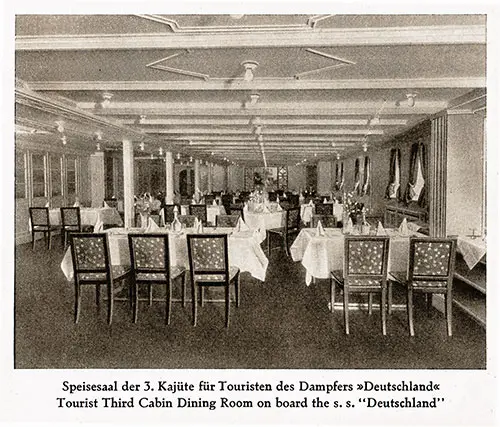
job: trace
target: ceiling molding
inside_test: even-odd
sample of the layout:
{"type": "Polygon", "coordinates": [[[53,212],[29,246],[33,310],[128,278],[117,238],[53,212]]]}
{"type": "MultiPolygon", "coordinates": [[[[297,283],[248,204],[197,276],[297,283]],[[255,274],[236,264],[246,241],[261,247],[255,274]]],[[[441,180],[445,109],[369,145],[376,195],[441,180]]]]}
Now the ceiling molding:
{"type": "MultiPolygon", "coordinates": [[[[259,123],[263,126],[336,126],[340,125],[355,126],[365,126],[369,124],[369,119],[352,118],[336,119],[338,118],[318,119],[278,119],[262,118],[259,123]]],[[[151,118],[140,122],[140,126],[157,125],[196,125],[200,126],[204,125],[231,126],[241,126],[250,125],[249,119],[201,118],[151,118]]],[[[379,123],[372,126],[380,126],[407,125],[407,119],[380,119],[379,123]]],[[[138,125],[137,119],[127,119],[121,121],[122,124],[133,125],[138,125]]]]}
{"type": "MultiPolygon", "coordinates": [[[[364,129],[305,129],[299,128],[297,129],[266,129],[262,133],[263,136],[276,134],[281,135],[291,134],[296,135],[377,135],[383,135],[385,130],[379,129],[374,129],[370,128],[364,129]]],[[[165,134],[194,135],[198,134],[235,135],[253,135],[253,129],[235,129],[191,128],[178,128],[170,129],[158,128],[156,129],[147,129],[144,131],[148,134],[165,134]]]]}
{"type": "Polygon", "coordinates": [[[206,34],[182,34],[176,33],[154,34],[112,34],[108,35],[98,34],[76,35],[28,36],[16,36],[15,51],[78,50],[177,49],[190,48],[281,47],[307,47],[397,45],[467,44],[486,44],[486,27],[482,25],[451,25],[449,26],[390,27],[382,28],[356,28],[322,29],[318,31],[303,31],[289,32],[285,31],[230,33],[211,33],[209,38],[206,34]]]}
{"type": "Polygon", "coordinates": [[[404,89],[411,88],[415,89],[428,88],[477,88],[486,87],[486,77],[456,77],[404,79],[350,79],[328,80],[299,80],[288,78],[256,78],[251,82],[247,82],[236,80],[229,82],[225,79],[210,79],[206,81],[35,81],[29,82],[30,89],[38,91],[109,91],[113,92],[120,91],[191,90],[195,91],[204,90],[240,90],[244,91],[253,90],[325,90],[366,89],[404,89]]]}

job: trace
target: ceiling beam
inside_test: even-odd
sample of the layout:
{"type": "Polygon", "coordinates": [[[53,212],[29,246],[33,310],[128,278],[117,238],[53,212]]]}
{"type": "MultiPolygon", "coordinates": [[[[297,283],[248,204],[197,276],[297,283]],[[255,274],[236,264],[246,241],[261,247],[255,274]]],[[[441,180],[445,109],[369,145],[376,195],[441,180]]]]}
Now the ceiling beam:
{"type": "MultiPolygon", "coordinates": [[[[369,128],[365,129],[304,129],[300,128],[296,129],[269,129],[267,128],[262,131],[262,136],[275,134],[304,135],[383,135],[384,131],[381,129],[373,129],[369,128]]],[[[159,128],[157,129],[145,129],[145,133],[149,135],[154,134],[166,134],[183,135],[183,137],[188,138],[190,134],[215,134],[226,135],[230,134],[235,135],[245,135],[252,134],[252,129],[217,129],[207,128],[203,129],[197,128],[188,128],[166,129],[159,128]]]]}
{"type": "Polygon", "coordinates": [[[432,78],[397,79],[349,79],[327,80],[309,80],[286,78],[256,78],[249,83],[242,79],[228,82],[228,79],[211,78],[207,81],[119,81],[33,81],[28,83],[31,90],[44,91],[153,91],[183,90],[206,91],[253,90],[333,90],[356,89],[395,89],[450,88],[477,88],[486,86],[486,77],[470,76],[471,77],[448,78],[450,77],[432,78]]]}
{"type": "Polygon", "coordinates": [[[108,34],[23,36],[16,36],[15,47],[16,51],[79,50],[108,50],[153,49],[210,48],[307,47],[351,46],[398,45],[467,44],[486,44],[486,28],[482,25],[450,25],[443,26],[396,27],[378,28],[339,28],[290,32],[284,31],[274,31],[235,33],[187,34],[181,33],[133,34],[108,34]]]}
{"type": "MultiPolygon", "coordinates": [[[[153,118],[151,119],[146,119],[140,122],[136,119],[126,119],[121,121],[122,124],[143,126],[154,125],[161,125],[166,126],[175,125],[204,126],[208,125],[225,126],[247,126],[251,125],[250,120],[246,118],[242,119],[208,118],[210,119],[194,118],[153,118]]],[[[365,126],[369,124],[369,119],[358,118],[324,119],[277,119],[261,118],[258,124],[264,126],[340,126],[365,126]]],[[[380,119],[379,123],[372,126],[399,125],[403,126],[407,124],[407,119],[380,119]]]]}

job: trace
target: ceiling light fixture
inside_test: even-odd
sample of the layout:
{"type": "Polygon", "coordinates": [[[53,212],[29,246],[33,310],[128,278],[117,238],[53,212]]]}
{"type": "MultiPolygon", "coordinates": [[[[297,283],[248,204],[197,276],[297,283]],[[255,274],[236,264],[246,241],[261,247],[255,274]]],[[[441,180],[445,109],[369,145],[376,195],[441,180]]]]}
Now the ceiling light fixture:
{"type": "Polygon", "coordinates": [[[64,130],[64,126],[65,122],[63,121],[56,121],[57,129],[58,132],[63,133],[65,129],[64,130]]]}
{"type": "Polygon", "coordinates": [[[243,80],[247,82],[251,82],[254,78],[254,76],[253,72],[257,67],[259,65],[258,62],[254,61],[245,61],[240,64],[245,68],[245,73],[243,79],[243,80]]]}
{"type": "Polygon", "coordinates": [[[65,145],[67,144],[67,139],[65,135],[64,134],[61,138],[62,144],[65,145]]]}
{"type": "Polygon", "coordinates": [[[139,120],[139,124],[145,124],[146,118],[148,116],[144,115],[140,115],[139,120]]]}
{"type": "Polygon", "coordinates": [[[179,153],[178,152],[176,158],[177,156],[177,160],[180,160],[181,158],[181,154],[179,153]]]}
{"type": "Polygon", "coordinates": [[[260,97],[260,94],[256,93],[252,93],[254,94],[250,94],[250,100],[245,102],[245,107],[255,106],[257,103],[260,97]]]}
{"type": "Polygon", "coordinates": [[[414,93],[408,93],[407,95],[406,93],[407,101],[407,105],[410,107],[414,107],[415,103],[415,97],[418,95],[414,93]]]}
{"type": "Polygon", "coordinates": [[[337,153],[336,157],[338,161],[339,159],[340,161],[340,154],[337,153]]]}
{"type": "Polygon", "coordinates": [[[163,156],[163,149],[161,146],[159,149],[159,155],[162,156],[163,156]]]}
{"type": "Polygon", "coordinates": [[[193,162],[193,157],[191,156],[190,155],[189,162],[193,162]]]}
{"type": "Polygon", "coordinates": [[[366,144],[365,142],[362,147],[363,147],[363,151],[366,152],[367,152],[368,146],[367,142],[366,144]]]}
{"type": "Polygon", "coordinates": [[[143,151],[145,150],[145,144],[146,143],[142,142],[138,145],[140,146],[140,150],[143,151]]]}
{"type": "Polygon", "coordinates": [[[102,100],[101,105],[103,108],[107,108],[110,106],[112,97],[113,97],[113,94],[106,92],[102,94],[102,100]]]}

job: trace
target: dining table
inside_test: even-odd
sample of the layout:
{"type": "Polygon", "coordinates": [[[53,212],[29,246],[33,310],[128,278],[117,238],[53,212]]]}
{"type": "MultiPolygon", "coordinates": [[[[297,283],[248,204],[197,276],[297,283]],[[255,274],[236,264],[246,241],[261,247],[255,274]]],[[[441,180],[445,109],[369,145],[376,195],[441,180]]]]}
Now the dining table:
{"type": "Polygon", "coordinates": [[[484,237],[472,235],[468,236],[462,235],[457,237],[457,251],[462,254],[462,256],[469,269],[472,270],[477,264],[480,261],[485,257],[487,250],[486,244],[486,240],[484,237]]]}
{"type": "MultiPolygon", "coordinates": [[[[117,209],[112,207],[102,207],[98,208],[86,207],[80,207],[81,224],[84,225],[95,226],[99,224],[106,225],[112,225],[121,226],[123,225],[123,221],[117,209]]],[[[61,225],[61,214],[59,208],[49,209],[49,217],[51,225],[61,225]]]]}
{"type": "MultiPolygon", "coordinates": [[[[201,234],[228,234],[228,257],[230,265],[238,267],[241,272],[249,272],[251,276],[261,281],[265,281],[268,264],[268,260],[260,245],[263,241],[258,233],[252,230],[239,231],[235,228],[221,227],[204,227],[201,234]]],[[[135,233],[144,233],[145,229],[137,228],[112,228],[107,230],[111,265],[131,266],[128,239],[128,235],[135,233]]],[[[161,227],[150,232],[155,233],[165,233],[169,235],[169,252],[171,265],[185,266],[189,271],[189,262],[187,244],[187,234],[200,232],[192,228],[187,228],[179,232],[174,232],[167,228],[161,227]]],[[[70,247],[67,248],[61,263],[61,268],[67,280],[71,281],[73,277],[73,265],[70,247]]]]}
{"type": "MultiPolygon", "coordinates": [[[[305,224],[310,224],[312,217],[315,213],[315,208],[314,204],[310,203],[301,204],[301,210],[300,214],[302,222],[305,224]]],[[[337,222],[342,221],[343,211],[343,205],[332,201],[328,201],[324,204],[333,204],[333,214],[336,218],[337,222]]]]}
{"type": "MultiPolygon", "coordinates": [[[[344,243],[345,235],[341,228],[324,228],[322,234],[319,233],[317,228],[304,228],[300,232],[290,248],[292,259],[296,262],[301,262],[305,269],[305,284],[309,286],[313,278],[326,279],[330,278],[330,272],[336,270],[343,270],[344,256],[344,243]]],[[[388,271],[407,271],[409,254],[409,240],[411,236],[417,236],[424,237],[421,233],[416,232],[402,233],[397,229],[384,229],[385,233],[390,237],[389,252],[389,262],[388,271]]]]}

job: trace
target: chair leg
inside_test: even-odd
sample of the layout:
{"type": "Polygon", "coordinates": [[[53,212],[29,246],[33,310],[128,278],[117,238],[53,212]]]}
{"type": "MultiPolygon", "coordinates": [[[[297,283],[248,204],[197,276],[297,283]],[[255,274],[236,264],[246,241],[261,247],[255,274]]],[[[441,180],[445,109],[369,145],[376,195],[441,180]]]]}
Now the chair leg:
{"type": "Polygon", "coordinates": [[[372,315],[372,310],[373,298],[373,294],[370,292],[368,295],[368,311],[369,315],[372,315]]]}
{"type": "Polygon", "coordinates": [[[333,314],[334,311],[335,299],[335,283],[333,279],[331,277],[330,279],[330,310],[333,314]]]}
{"type": "Polygon", "coordinates": [[[200,302],[200,306],[203,307],[204,303],[204,288],[203,286],[199,286],[199,292],[200,302]]]}
{"type": "Polygon", "coordinates": [[[382,326],[382,332],[385,337],[386,334],[386,317],[387,315],[386,310],[385,303],[387,296],[387,287],[383,285],[381,292],[380,303],[380,307],[382,326]]]}
{"type": "Polygon", "coordinates": [[[236,275],[235,280],[235,293],[236,303],[236,307],[239,307],[240,305],[240,291],[239,286],[240,288],[240,284],[239,271],[236,275]]]}
{"type": "Polygon", "coordinates": [[[284,242],[285,248],[285,252],[288,257],[290,257],[289,248],[288,237],[288,233],[285,233],[284,236],[284,242]]]}
{"type": "Polygon", "coordinates": [[[186,273],[185,271],[182,275],[182,306],[185,307],[186,295],[186,273]]]}
{"type": "Polygon", "coordinates": [[[452,336],[452,294],[450,290],[446,295],[445,298],[446,299],[445,304],[446,315],[447,329],[448,336],[452,336]]]}
{"type": "Polygon", "coordinates": [[[133,308],[133,323],[137,323],[138,311],[138,286],[136,281],[134,279],[133,288],[133,304],[132,302],[133,308]]]}
{"type": "Polygon", "coordinates": [[[388,293],[387,297],[388,313],[390,316],[392,313],[392,283],[390,280],[388,283],[388,293]]]}
{"type": "Polygon", "coordinates": [[[432,294],[428,293],[425,294],[426,300],[426,306],[428,314],[429,315],[430,315],[430,311],[432,307],[432,294]]]}
{"type": "Polygon", "coordinates": [[[76,283],[76,279],[75,281],[75,309],[74,322],[78,324],[80,307],[81,300],[80,291],[80,286],[76,283]]]}
{"type": "Polygon", "coordinates": [[[348,306],[349,302],[349,297],[348,292],[346,287],[344,287],[344,314],[345,332],[347,336],[349,333],[349,310],[348,306]]]}
{"type": "Polygon", "coordinates": [[[197,318],[197,302],[196,291],[196,287],[195,283],[193,279],[191,279],[192,297],[192,310],[193,322],[193,326],[196,326],[197,318]]]}
{"type": "Polygon", "coordinates": [[[112,322],[113,308],[113,285],[112,283],[108,283],[107,285],[108,293],[108,323],[110,326],[112,322]]]}
{"type": "Polygon", "coordinates": [[[36,249],[35,248],[35,233],[33,230],[31,234],[32,236],[32,250],[36,249]]]}
{"type": "Polygon", "coordinates": [[[266,232],[267,248],[267,254],[269,258],[271,251],[271,241],[270,243],[271,237],[271,232],[270,234],[267,230],[266,232]]]}
{"type": "Polygon", "coordinates": [[[170,324],[171,306],[171,282],[169,281],[166,285],[166,324],[168,325],[170,324]]]}
{"type": "Polygon", "coordinates": [[[96,299],[96,304],[99,308],[100,304],[100,284],[96,284],[95,287],[96,285],[96,293],[95,297],[96,299]]]}
{"type": "Polygon", "coordinates": [[[229,283],[227,283],[225,287],[225,306],[226,304],[225,311],[225,315],[226,319],[225,320],[225,324],[226,328],[229,327],[230,304],[230,290],[229,283]]]}
{"type": "Polygon", "coordinates": [[[408,321],[410,333],[411,336],[414,336],[413,312],[413,292],[411,286],[411,284],[408,285],[407,300],[407,307],[408,321]]]}
{"type": "Polygon", "coordinates": [[[148,302],[150,307],[152,304],[153,295],[152,290],[152,285],[150,284],[148,284],[148,297],[149,301],[148,302]]]}
{"type": "Polygon", "coordinates": [[[51,231],[48,231],[48,248],[50,251],[51,247],[51,231]]]}

